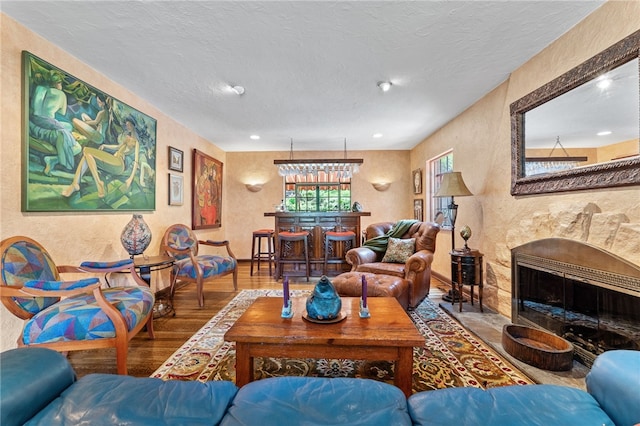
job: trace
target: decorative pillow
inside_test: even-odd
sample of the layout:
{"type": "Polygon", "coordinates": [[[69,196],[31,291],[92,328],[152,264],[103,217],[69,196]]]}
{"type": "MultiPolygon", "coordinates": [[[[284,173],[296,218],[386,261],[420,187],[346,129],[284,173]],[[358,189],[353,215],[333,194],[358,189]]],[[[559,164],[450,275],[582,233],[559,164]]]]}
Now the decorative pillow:
{"type": "Polygon", "coordinates": [[[386,263],[405,263],[410,256],[414,254],[415,250],[415,238],[407,239],[399,239],[390,237],[388,241],[387,249],[382,261],[386,263]]]}

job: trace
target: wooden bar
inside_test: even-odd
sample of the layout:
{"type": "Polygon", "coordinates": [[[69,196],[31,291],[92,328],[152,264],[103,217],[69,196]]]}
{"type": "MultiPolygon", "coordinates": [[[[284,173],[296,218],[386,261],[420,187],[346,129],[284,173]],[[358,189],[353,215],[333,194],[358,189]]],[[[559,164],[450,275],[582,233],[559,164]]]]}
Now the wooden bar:
{"type": "MultiPolygon", "coordinates": [[[[276,246],[275,251],[279,253],[278,234],[282,231],[309,231],[309,252],[312,276],[321,276],[323,271],[325,232],[330,231],[353,231],[356,235],[356,247],[360,245],[361,235],[361,216],[370,216],[371,212],[268,212],[263,214],[268,217],[273,216],[275,220],[274,226],[276,246]]],[[[341,243],[339,255],[343,257],[350,246],[341,243]]],[[[294,253],[302,255],[301,247],[296,247],[294,253]]],[[[341,271],[334,271],[334,274],[341,271]]]]}

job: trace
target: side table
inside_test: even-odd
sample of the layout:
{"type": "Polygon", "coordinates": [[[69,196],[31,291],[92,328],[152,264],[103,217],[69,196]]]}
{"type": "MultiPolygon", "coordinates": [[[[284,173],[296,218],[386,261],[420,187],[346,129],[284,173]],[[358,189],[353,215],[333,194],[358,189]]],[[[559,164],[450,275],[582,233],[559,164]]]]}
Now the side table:
{"type": "MultiPolygon", "coordinates": [[[[134,266],[139,276],[150,286],[151,282],[151,272],[157,271],[169,268],[173,266],[175,262],[175,259],[169,256],[164,255],[152,256],[143,256],[134,257],[134,266]]],[[[163,317],[172,313],[175,317],[175,312],[170,298],[162,296],[164,297],[156,297],[156,299],[153,310],[154,319],[157,318],[163,317]]]]}
{"type": "MultiPolygon", "coordinates": [[[[451,259],[452,292],[455,293],[457,285],[459,294],[459,311],[462,312],[462,295],[463,285],[470,285],[470,293],[471,305],[473,305],[474,291],[474,287],[478,285],[479,291],[479,303],[480,311],[483,312],[482,297],[483,299],[483,254],[476,250],[468,249],[458,249],[450,251],[451,259]]],[[[452,305],[456,302],[452,299],[452,305]]]]}

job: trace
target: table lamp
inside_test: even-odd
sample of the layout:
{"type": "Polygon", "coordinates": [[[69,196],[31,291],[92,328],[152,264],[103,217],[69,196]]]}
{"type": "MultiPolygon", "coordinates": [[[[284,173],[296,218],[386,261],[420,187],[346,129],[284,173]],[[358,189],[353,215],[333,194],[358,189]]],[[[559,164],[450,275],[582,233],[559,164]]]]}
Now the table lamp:
{"type": "Polygon", "coordinates": [[[448,206],[450,222],[451,222],[452,250],[455,250],[455,221],[456,223],[458,205],[454,201],[454,196],[468,196],[473,195],[466,186],[462,177],[461,172],[449,172],[443,174],[440,186],[434,197],[451,197],[451,201],[448,206]]]}

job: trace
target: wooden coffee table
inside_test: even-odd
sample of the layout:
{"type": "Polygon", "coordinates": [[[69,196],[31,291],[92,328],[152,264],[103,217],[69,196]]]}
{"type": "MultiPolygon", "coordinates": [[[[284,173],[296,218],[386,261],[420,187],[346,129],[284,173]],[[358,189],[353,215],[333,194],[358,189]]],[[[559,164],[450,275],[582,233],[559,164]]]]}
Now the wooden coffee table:
{"type": "Polygon", "coordinates": [[[413,347],[424,345],[425,340],[396,299],[392,297],[375,297],[368,300],[371,317],[366,319],[359,318],[359,297],[342,297],[342,311],[347,318],[334,324],[320,324],[309,322],[301,317],[306,313],[306,297],[292,298],[294,316],[290,319],[281,318],[282,298],[259,297],[244,313],[225,334],[224,340],[236,342],[236,385],[242,386],[254,380],[253,357],[308,358],[331,358],[395,361],[394,384],[404,392],[407,397],[412,393],[413,347]]]}

